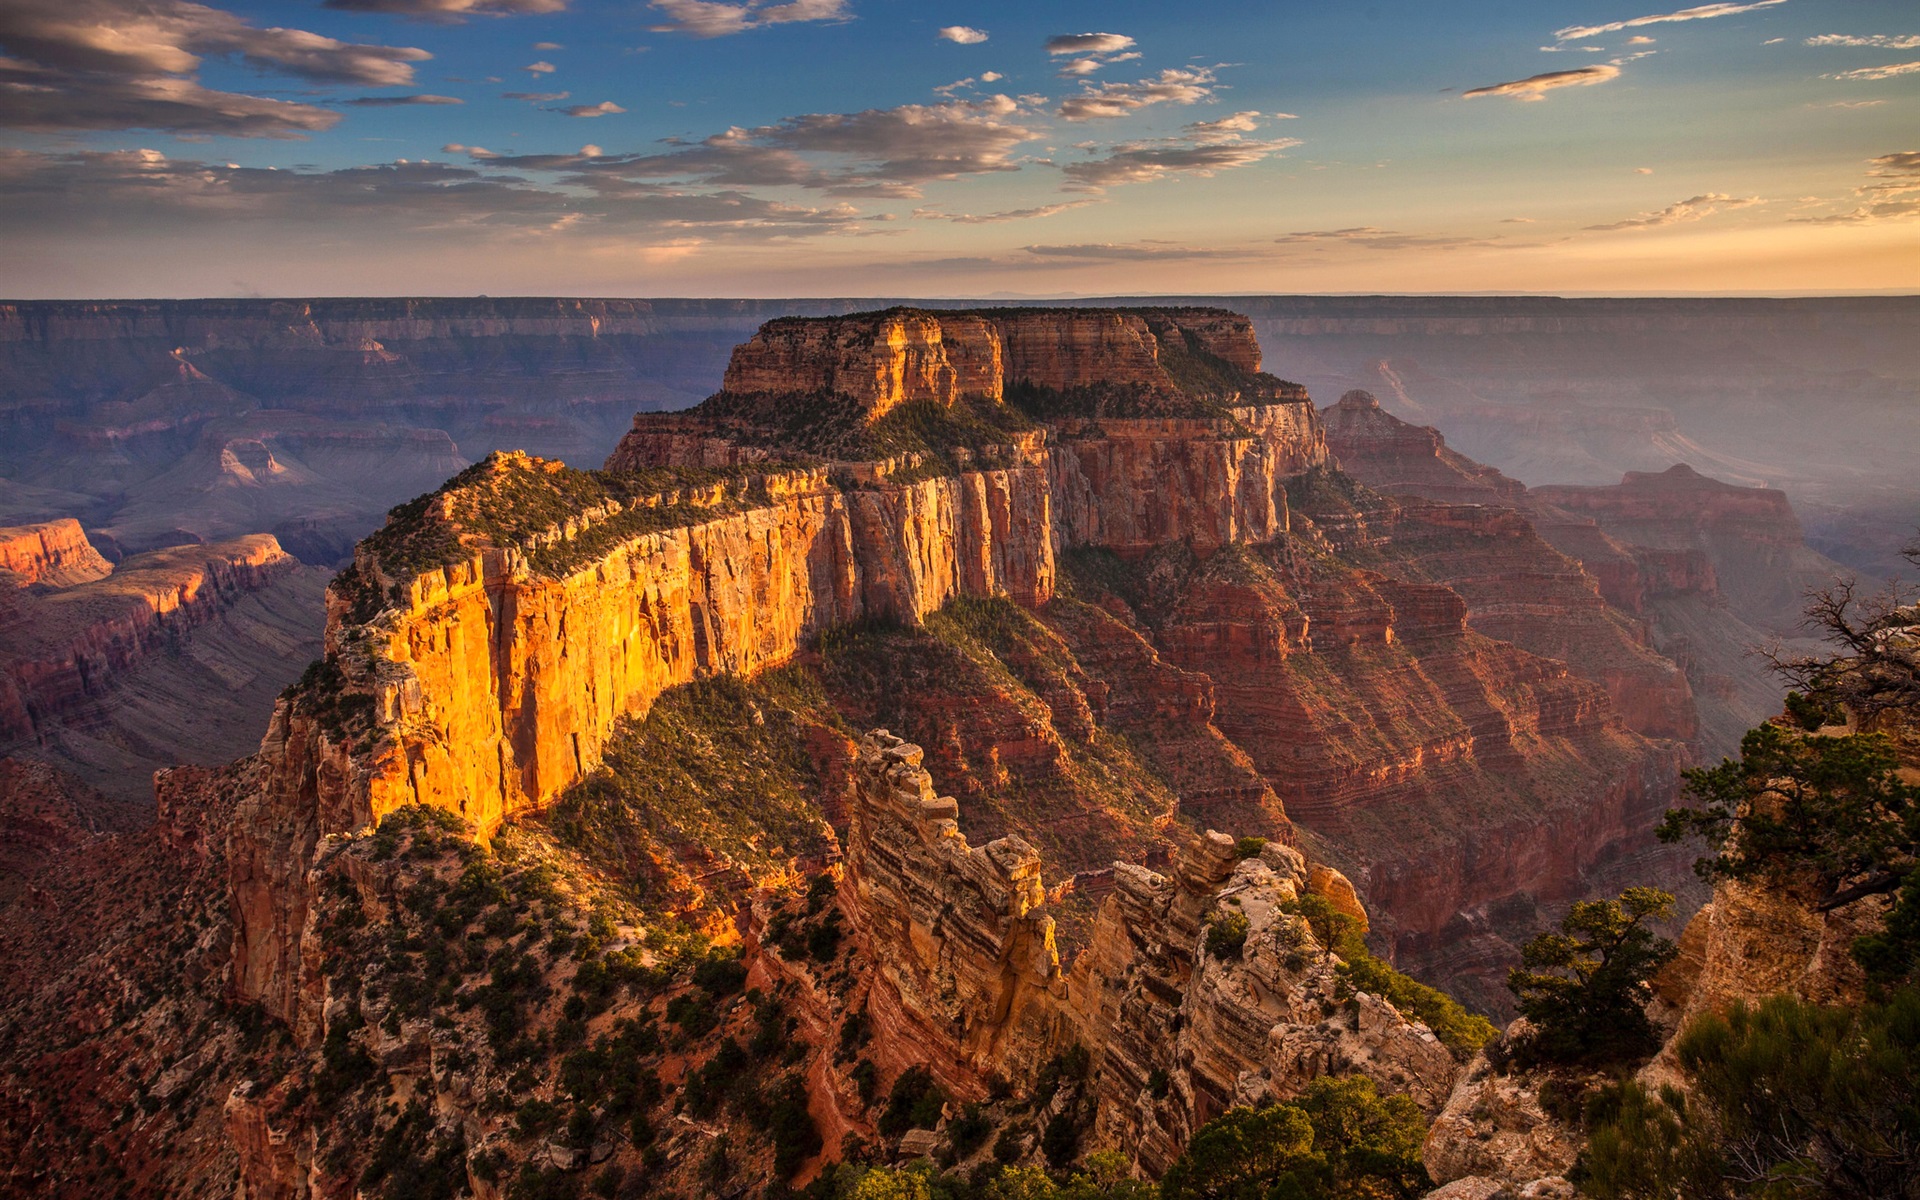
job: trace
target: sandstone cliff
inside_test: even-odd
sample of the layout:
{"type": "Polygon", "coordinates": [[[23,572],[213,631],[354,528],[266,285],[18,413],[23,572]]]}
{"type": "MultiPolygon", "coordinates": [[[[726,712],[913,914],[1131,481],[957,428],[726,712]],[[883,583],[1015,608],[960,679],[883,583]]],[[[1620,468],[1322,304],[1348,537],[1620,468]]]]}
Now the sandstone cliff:
{"type": "MultiPolygon", "coordinates": [[[[1339,506],[1319,417],[1299,391],[1263,375],[1244,321],[1225,313],[1036,311],[1020,315],[902,313],[782,325],[742,350],[736,382],[802,353],[824,355],[814,389],[667,419],[642,415],[600,476],[517,456],[497,456],[397,514],[334,587],[327,676],[292,694],[268,742],[276,788],[248,805],[235,855],[241,989],[293,1019],[303,906],[285,889],[314,845],[417,801],[460,813],[487,834],[513,815],[542,809],[597,769],[621,720],[643,716],[664,689],[711,675],[750,673],[791,661],[825,631],[877,620],[915,625],[959,597],[1004,597],[1037,612],[1066,657],[1059,682],[1032,681],[1054,733],[986,736],[965,775],[990,794],[1035,763],[1043,776],[1104,720],[1109,696],[1124,728],[1140,681],[1187,671],[1175,690],[1214,710],[1177,734],[1156,719],[1150,773],[1176,781],[1182,820],[1221,804],[1262,833],[1292,837],[1282,801],[1352,874],[1379,914],[1378,931],[1404,960],[1499,1004],[1500,992],[1470,982],[1494,976],[1535,903],[1593,886],[1587,865],[1638,853],[1671,791],[1674,752],[1624,729],[1605,698],[1553,663],[1471,634],[1459,594],[1420,578],[1458,578],[1467,593],[1491,596],[1502,587],[1488,551],[1513,538],[1465,509],[1339,506]],[[780,457],[793,412],[813,413],[862,445],[896,437],[890,458],[825,465],[780,457]],[[1118,378],[1159,356],[1154,384],[1082,384],[1112,336],[1132,346],[1113,366],[1118,378]],[[1020,385],[1017,405],[954,383],[995,356],[1020,385]],[[1451,538],[1454,558],[1381,548],[1420,528],[1451,538]],[[1062,556],[1075,556],[1086,608],[1055,601],[1062,556]],[[1338,565],[1368,555],[1398,578],[1338,565]],[[823,386],[857,389],[812,410],[823,386]],[[1292,511],[1305,501],[1312,525],[1295,532],[1292,511]]],[[[953,735],[964,748],[991,707],[954,712],[953,735]]],[[[1004,830],[1052,840],[1048,827],[1000,810],[1004,830]]],[[[870,721],[885,706],[845,695],[870,721]]],[[[1641,706],[1641,725],[1673,731],[1641,706]]]]}
{"type": "Polygon", "coordinates": [[[111,573],[113,567],[95,549],[76,520],[68,518],[50,522],[0,529],[0,581],[16,587],[44,584],[54,587],[67,587],[100,579],[111,573]]]}

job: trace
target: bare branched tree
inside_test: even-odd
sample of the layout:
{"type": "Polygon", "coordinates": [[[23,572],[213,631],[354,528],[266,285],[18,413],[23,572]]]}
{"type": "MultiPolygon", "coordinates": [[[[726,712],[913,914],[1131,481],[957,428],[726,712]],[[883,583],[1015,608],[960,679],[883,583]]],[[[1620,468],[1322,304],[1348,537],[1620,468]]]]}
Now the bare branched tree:
{"type": "MultiPolygon", "coordinates": [[[[1844,707],[1865,721],[1894,710],[1920,715],[1920,605],[1905,597],[1896,583],[1871,595],[1862,595],[1857,579],[1848,578],[1809,593],[1804,623],[1833,648],[1820,654],[1789,654],[1777,645],[1762,652],[1772,668],[1806,695],[1826,705],[1844,707]]],[[[1920,568],[1920,537],[1901,553],[1906,560],[1920,568]]]]}

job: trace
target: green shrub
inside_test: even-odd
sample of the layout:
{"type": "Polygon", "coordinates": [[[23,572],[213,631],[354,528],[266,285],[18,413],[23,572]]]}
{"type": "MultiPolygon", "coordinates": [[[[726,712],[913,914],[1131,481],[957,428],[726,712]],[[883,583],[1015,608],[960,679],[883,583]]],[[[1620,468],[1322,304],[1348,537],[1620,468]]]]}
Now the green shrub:
{"type": "Polygon", "coordinates": [[[1673,895],[1651,888],[1628,888],[1617,900],[1577,902],[1555,930],[1540,933],[1522,948],[1522,966],[1509,971],[1508,986],[1533,1028],[1517,1049],[1523,1061],[1592,1065],[1628,1062],[1651,1055],[1658,1042],[1644,1009],[1652,994],[1648,981],[1677,951],[1672,941],[1658,937],[1645,926],[1672,913],[1673,895]]]}
{"type": "Polygon", "coordinates": [[[1770,997],[1755,1008],[1739,1003],[1724,1017],[1709,1015],[1694,1021],[1677,1044],[1678,1062],[1690,1085],[1687,1094],[1669,1086],[1655,1093],[1632,1081],[1616,1086],[1592,1106],[1593,1130],[1576,1172],[1582,1191],[1601,1200],[1651,1200],[1655,1197],[1908,1197],[1920,1172],[1920,990],[1902,988],[1885,1003],[1869,1003],[1855,1010],[1807,1004],[1785,996],[1770,997]]]}
{"type": "Polygon", "coordinates": [[[1243,912],[1216,913],[1208,920],[1205,944],[1207,952],[1216,958],[1224,960],[1236,960],[1242,957],[1249,932],[1249,919],[1243,912]]]}

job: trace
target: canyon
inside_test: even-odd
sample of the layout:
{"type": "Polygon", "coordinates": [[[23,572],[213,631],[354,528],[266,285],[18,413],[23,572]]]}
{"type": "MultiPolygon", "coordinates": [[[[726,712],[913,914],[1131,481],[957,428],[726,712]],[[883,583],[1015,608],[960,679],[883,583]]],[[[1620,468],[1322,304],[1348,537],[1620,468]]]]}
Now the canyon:
{"type": "MultiPolygon", "coordinates": [[[[1410,974],[1497,1013],[1518,943],[1574,898],[1685,878],[1686,859],[1651,836],[1685,765],[1766,704],[1761,683],[1726,666],[1739,638],[1783,625],[1789,589],[1833,566],[1805,548],[1787,496],[1675,469],[1606,486],[1525,487],[1356,390],[1322,411],[1304,386],[1263,373],[1258,318],[1200,306],[875,311],[766,321],[732,352],[719,393],[672,414],[626,376],[664,316],[640,303],[517,301],[284,305],[258,324],[247,305],[13,312],[9,368],[73,390],[73,345],[177,346],[142,398],[44,403],[46,445],[83,434],[52,414],[78,402],[130,463],[215,462],[241,503],[151,473],[121,502],[0,531],[10,729],[36,752],[112,720],[187,658],[241,703],[287,681],[253,755],[153,772],[151,825],[113,827],[85,783],[9,758],[5,960],[35,982],[9,1002],[0,1119],[20,1189],[90,1195],[117,1169],[162,1192],[298,1197],[386,1189],[369,1147],[402,1142],[496,1197],[510,1168],[695,1186],[753,1110],[721,1073],[746,1053],[809,1118],[823,1143],[781,1164],[802,1183],[852,1145],[908,1154],[887,1098],[934,1086],[947,1105],[914,1144],[984,1166],[987,1142],[958,1143],[957,1118],[986,1120],[1011,1161],[1039,1162],[1065,1129],[1078,1153],[1121,1147],[1149,1174],[1165,1169],[1197,1127],[1233,1105],[1296,1096],[1315,1076],[1357,1074],[1441,1117],[1489,1078],[1460,1010],[1410,974]],[[545,448],[578,446],[616,404],[638,407],[600,472],[502,449],[399,422],[344,446],[289,393],[253,408],[249,355],[302,353],[318,379],[356,354],[366,417],[459,410],[448,390],[484,338],[528,356],[480,404],[506,437],[548,373],[571,414],[545,448]],[[377,460],[454,477],[392,510],[326,586],[320,656],[303,674],[235,649],[241,631],[302,660],[315,641],[260,614],[319,575],[269,534],[211,535],[292,512],[377,460]],[[581,1072],[636,1054],[658,1092],[608,1094],[581,1072]],[[132,946],[140,936],[192,966],[180,979],[132,946]],[[49,1097],[51,1071],[86,1080],[87,1100],[49,1097]],[[290,507],[244,498],[287,479],[290,507]],[[539,1122],[570,1103],[579,1130],[539,1122]],[[112,1149],[78,1164],[79,1137],[112,1149]]],[[[691,345],[728,336],[743,310],[693,301],[668,310],[691,345]]],[[[306,552],[331,563],[366,497],[304,527],[306,552]]],[[[1694,941],[1733,946],[1739,917],[1708,917],[1694,941]]],[[[1456,1146],[1448,1176],[1500,1174],[1456,1146]]],[[[7,500],[46,503],[45,474],[7,500]]],[[[749,1179],[784,1149],[731,1165],[749,1179]]]]}

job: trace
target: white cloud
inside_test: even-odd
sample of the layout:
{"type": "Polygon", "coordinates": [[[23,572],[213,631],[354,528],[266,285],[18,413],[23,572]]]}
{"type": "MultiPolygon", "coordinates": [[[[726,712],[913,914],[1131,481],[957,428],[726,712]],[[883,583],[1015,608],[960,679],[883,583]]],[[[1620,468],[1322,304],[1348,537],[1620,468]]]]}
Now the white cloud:
{"type": "Polygon", "coordinates": [[[1650,175],[1654,173],[1653,168],[1639,167],[1634,169],[1636,174],[1646,175],[1650,175]]]}
{"type": "Polygon", "coordinates": [[[1825,78],[1842,81],[1876,81],[1920,72],[1920,60],[1871,68],[1857,69],[1824,76],[1825,78]]]}
{"type": "Polygon", "coordinates": [[[1844,47],[1865,47],[1887,49],[1920,49],[1920,35],[1867,35],[1863,36],[1832,34],[1826,34],[1807,38],[1804,44],[1819,47],[1835,46],[1844,47]]]}
{"type": "Polygon", "coordinates": [[[1675,203],[1663,209],[1626,220],[1585,227],[1590,231],[1640,230],[1696,221],[1720,212],[1739,209],[1765,203],[1762,197],[1739,198],[1720,193],[1709,193],[1695,196],[1675,203]]]}
{"type": "Polygon", "coordinates": [[[1630,46],[1655,44],[1656,39],[1652,37],[1643,35],[1637,35],[1627,39],[1625,44],[1630,46]]]}
{"type": "Polygon", "coordinates": [[[537,52],[542,52],[559,51],[564,49],[563,44],[547,41],[533,43],[532,48],[537,52]]]}
{"type": "Polygon", "coordinates": [[[1263,115],[1256,111],[1242,111],[1211,121],[1193,123],[1186,126],[1184,132],[1196,140],[1224,137],[1257,130],[1258,119],[1263,115]]]}
{"type": "Polygon", "coordinates": [[[1111,54],[1130,49],[1136,45],[1135,39],[1129,36],[1103,32],[1091,32],[1079,34],[1059,35],[1048,38],[1045,44],[1046,52],[1051,55],[1111,54]]]}
{"type": "Polygon", "coordinates": [[[527,72],[537,75],[554,73],[557,69],[553,64],[545,61],[537,61],[522,68],[527,72]]]}
{"type": "Polygon", "coordinates": [[[571,93],[567,91],[551,92],[532,92],[510,91],[501,93],[503,98],[535,104],[546,104],[570,98],[571,93]]]}
{"type": "Polygon", "coordinates": [[[702,38],[720,37],[780,24],[822,21],[840,21],[852,19],[846,0],[791,0],[773,5],[764,0],[743,0],[739,3],[725,3],[712,0],[650,0],[650,6],[665,15],[667,22],[650,27],[656,32],[676,32],[702,38]]]}
{"type": "Polygon", "coordinates": [[[626,109],[611,101],[605,101],[592,105],[578,105],[558,110],[568,116],[578,118],[596,118],[601,116],[625,113],[626,109]]]}
{"type": "Polygon", "coordinates": [[[1564,87],[1597,85],[1616,79],[1621,73],[1619,68],[1610,64],[1605,64],[1539,74],[1524,79],[1471,89],[1462,94],[1464,99],[1482,96],[1508,96],[1524,101],[1539,101],[1545,99],[1547,92],[1564,87]]]}
{"type": "Polygon", "coordinates": [[[1063,98],[1056,113],[1065,120],[1076,121],[1121,117],[1144,107],[1164,103],[1190,105],[1212,97],[1215,78],[1210,68],[1168,68],[1155,77],[1131,83],[1085,84],[1083,93],[1063,98]]]}
{"type": "Polygon", "coordinates": [[[990,36],[987,31],[962,25],[955,25],[939,28],[936,37],[963,45],[972,45],[986,42],[990,36]]]}
{"type": "Polygon", "coordinates": [[[998,82],[1005,77],[1001,73],[993,71],[982,72],[979,78],[981,82],[990,83],[998,82]]]}
{"type": "Polygon", "coordinates": [[[1787,0],[1756,0],[1752,4],[1714,3],[1662,14],[1645,16],[1623,21],[1590,26],[1574,26],[1557,30],[1554,35],[1559,41],[1582,40],[1631,28],[1637,28],[1650,25],[1708,19],[1740,14],[1785,4],[1787,0]]]}

